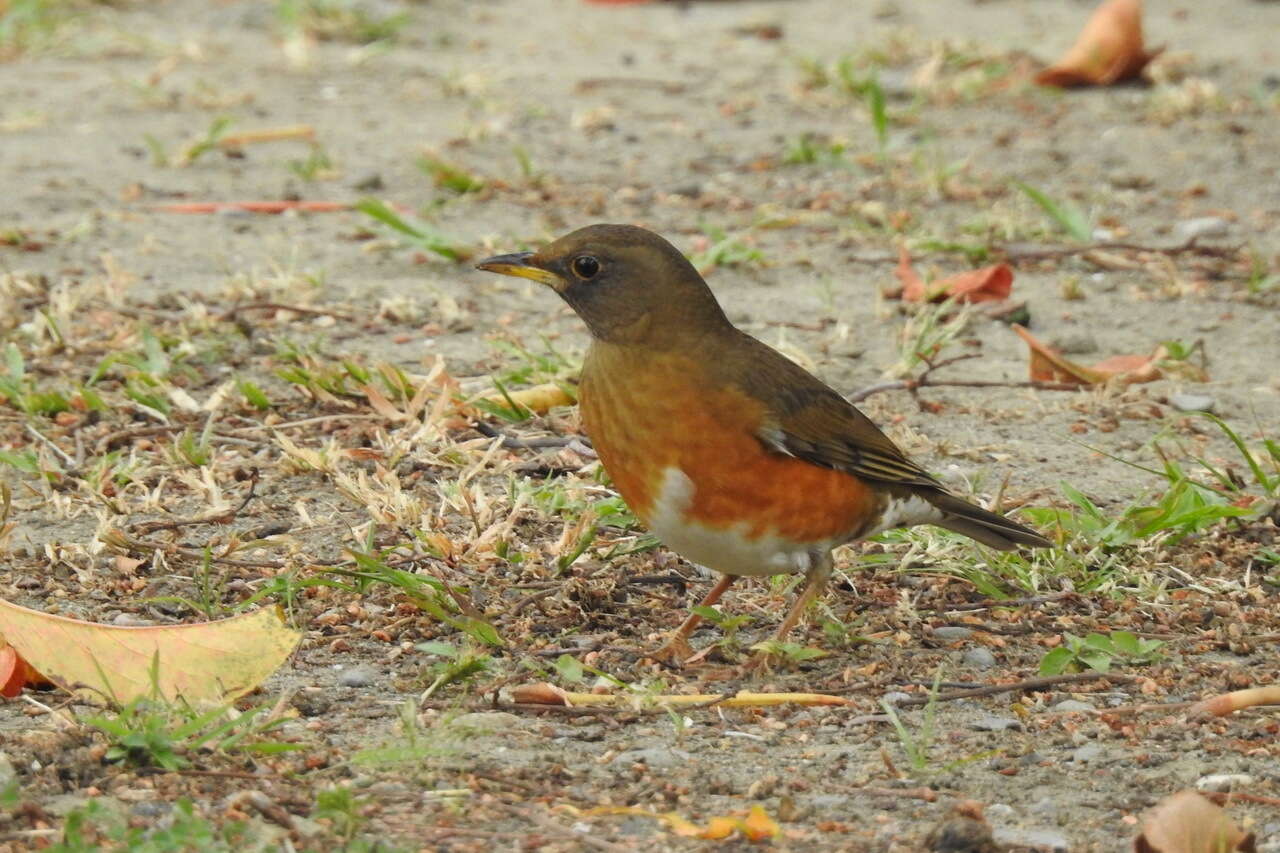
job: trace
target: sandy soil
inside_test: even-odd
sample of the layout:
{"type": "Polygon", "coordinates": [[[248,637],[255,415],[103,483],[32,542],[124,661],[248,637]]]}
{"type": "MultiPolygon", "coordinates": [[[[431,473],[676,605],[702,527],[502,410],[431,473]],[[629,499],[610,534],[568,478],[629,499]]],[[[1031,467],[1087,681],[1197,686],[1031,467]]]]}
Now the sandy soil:
{"type": "MultiPolygon", "coordinates": [[[[1012,0],[697,2],[610,8],[566,0],[375,4],[376,15],[406,12],[410,20],[388,46],[291,38],[271,4],[174,2],[91,7],[43,44],[0,65],[0,271],[90,288],[109,278],[138,310],[223,309],[244,292],[330,308],[368,323],[305,318],[296,333],[336,356],[391,362],[418,374],[443,354],[453,375],[483,377],[507,360],[492,341],[546,337],[572,360],[587,344],[576,318],[533,285],[496,278],[402,245],[360,213],[182,216],[154,209],[171,201],[386,198],[479,254],[529,247],[598,220],[645,224],[692,253],[729,234],[758,256],[707,273],[733,320],[849,392],[884,380],[898,360],[907,313],[890,297],[898,241],[908,239],[922,269],[944,274],[969,267],[961,253],[927,250],[928,241],[998,247],[1016,260],[1015,299],[1025,301],[1031,330],[1087,364],[1115,354],[1151,352],[1161,341],[1202,342],[1207,383],[1179,376],[1124,390],[1060,393],[1012,386],[1026,377],[1027,349],[1006,324],[977,312],[948,354],[978,353],[934,378],[1009,381],[1010,387],[927,389],[923,408],[904,392],[874,395],[862,407],[939,475],[1021,503],[1063,506],[1062,481],[1115,511],[1164,484],[1091,448],[1159,468],[1153,438],[1239,470],[1239,457],[1218,431],[1169,404],[1175,394],[1209,395],[1218,414],[1255,442],[1280,422],[1280,291],[1266,279],[1280,274],[1280,4],[1237,0],[1149,9],[1148,41],[1168,46],[1157,85],[1061,94],[1028,86],[1020,69],[1060,54],[1072,41],[1089,5],[1012,0]],[[1071,245],[1009,180],[1020,180],[1091,214],[1097,239],[1167,249],[1201,234],[1191,250],[1026,256],[1071,245]],[[225,115],[229,133],[310,124],[328,168],[291,167],[313,152],[296,139],[208,153],[186,166],[161,165],[225,115]],[[845,56],[859,75],[877,62],[890,118],[882,157],[864,98],[841,89],[834,67],[845,56]],[[456,195],[415,165],[424,150],[487,181],[479,192],[456,195]],[[793,164],[802,137],[821,150],[793,164]]],[[[1142,555],[1148,595],[1071,592],[1050,578],[1024,608],[956,610],[985,599],[962,582],[842,562],[850,581],[832,593],[831,608],[884,639],[775,676],[772,687],[836,691],[866,700],[858,711],[698,712],[682,730],[665,717],[472,715],[415,769],[339,770],[368,793],[372,829],[402,848],[457,849],[682,849],[696,846],[639,817],[575,818],[559,806],[638,805],[703,818],[760,803],[783,820],[792,849],[916,850],[957,799],[977,799],[1010,849],[1120,850],[1144,807],[1210,773],[1247,773],[1254,794],[1280,796],[1274,714],[1193,726],[1178,715],[1065,713],[1065,699],[1097,708],[1197,698],[1278,672],[1274,623],[1277,592],[1251,558],[1276,538],[1272,522],[1239,547],[1225,532],[1142,555]],[[1141,679],[942,703],[925,766],[913,770],[876,702],[885,691],[922,691],[942,663],[949,682],[1032,678],[1049,634],[1127,627],[1169,639],[1162,662],[1127,670],[1141,679]],[[472,785],[475,795],[462,803],[421,793],[472,785]],[[1242,642],[1223,641],[1229,622],[1247,625],[1242,642]]],[[[342,645],[313,625],[298,660],[268,688],[303,687],[324,700],[312,731],[334,762],[396,732],[396,706],[421,691],[422,658],[361,635],[342,645]],[[377,675],[353,688],[337,682],[339,668],[361,665],[377,675]]],[[[622,678],[652,677],[635,655],[688,605],[685,597],[632,590],[625,604],[558,610],[552,599],[546,648],[580,649],[622,678]]],[[[68,514],[20,491],[18,525],[0,570],[0,594],[38,607],[49,599],[24,580],[47,545],[91,542],[100,521],[90,512],[68,514]]],[[[113,789],[103,766],[53,777],[29,769],[40,748],[19,735],[47,724],[15,702],[0,706],[4,745],[32,802],[113,789]]],[[[66,611],[102,619],[129,607],[76,592],[80,577],[57,577],[66,611]]],[[[273,484],[277,517],[331,489],[322,481],[282,478],[273,484]]],[[[1280,811],[1259,803],[1232,807],[1263,838],[1280,839],[1280,811]]],[[[301,815],[317,780],[256,783],[301,815]]],[[[212,815],[242,785],[224,778],[187,792],[212,815]]],[[[763,632],[784,598],[763,587],[747,633],[763,632]]],[[[312,560],[338,553],[340,533],[297,544],[312,560]]],[[[396,598],[382,594],[362,625],[390,621],[396,598]]],[[[26,315],[0,320],[0,334],[19,341],[26,315]]],[[[698,676],[666,674],[671,690],[690,690],[698,676]]],[[[157,787],[126,773],[125,790],[157,787]]],[[[902,712],[919,731],[921,711],[902,712]]]]}

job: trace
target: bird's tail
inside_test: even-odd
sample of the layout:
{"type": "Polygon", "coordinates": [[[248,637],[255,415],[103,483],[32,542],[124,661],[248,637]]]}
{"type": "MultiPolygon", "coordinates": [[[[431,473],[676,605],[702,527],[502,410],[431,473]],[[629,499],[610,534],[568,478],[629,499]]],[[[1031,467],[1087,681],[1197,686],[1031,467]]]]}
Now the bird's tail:
{"type": "Polygon", "coordinates": [[[948,493],[928,494],[927,499],[945,515],[934,524],[964,535],[998,550],[1011,550],[1020,545],[1035,547],[1052,547],[1052,542],[1028,528],[1000,515],[993,513],[948,493]]]}

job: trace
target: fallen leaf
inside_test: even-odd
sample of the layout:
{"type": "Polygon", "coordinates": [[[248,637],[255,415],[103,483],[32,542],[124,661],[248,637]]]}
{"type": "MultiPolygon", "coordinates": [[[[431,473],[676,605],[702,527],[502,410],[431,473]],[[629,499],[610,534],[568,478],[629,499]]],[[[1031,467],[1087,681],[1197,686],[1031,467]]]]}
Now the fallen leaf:
{"type": "Polygon", "coordinates": [[[933,281],[927,285],[913,269],[907,248],[901,247],[900,260],[895,272],[902,285],[902,300],[909,302],[936,302],[951,298],[972,303],[1005,300],[1011,293],[1013,274],[1012,268],[1004,262],[933,281]]]}
{"type": "Polygon", "coordinates": [[[541,414],[557,406],[572,406],[577,400],[561,385],[554,383],[545,383],[530,388],[487,395],[481,399],[493,405],[509,408],[514,404],[516,408],[523,408],[536,413],[541,414]]]}
{"type": "Polygon", "coordinates": [[[0,696],[7,698],[16,697],[25,686],[38,687],[48,686],[52,683],[29,665],[15,649],[0,638],[0,696]]]}
{"type": "Polygon", "coordinates": [[[1148,63],[1160,53],[1161,49],[1147,53],[1144,47],[1141,22],[1142,0],[1105,0],[1090,17],[1073,47],[1055,64],[1037,74],[1035,81],[1041,85],[1061,87],[1104,86],[1137,77],[1148,63]]]}
{"type": "Polygon", "coordinates": [[[1280,685],[1265,686],[1239,690],[1215,696],[1198,702],[1189,709],[1189,714],[1193,716],[1201,715],[1224,716],[1244,709],[1261,705],[1280,705],[1280,685]]]}
{"type": "Polygon", "coordinates": [[[249,692],[273,673],[291,654],[302,634],[286,626],[278,608],[267,608],[208,623],[145,627],[128,627],[103,625],[35,611],[0,599],[0,634],[26,662],[53,683],[82,699],[99,704],[109,699],[121,704],[152,694],[153,688],[170,701],[180,696],[190,703],[224,702],[249,692]]]}
{"type": "Polygon", "coordinates": [[[1150,356],[1125,355],[1108,358],[1090,367],[1079,365],[1067,359],[1055,349],[1037,339],[1023,326],[1014,323],[1012,327],[1027,344],[1030,350],[1029,376],[1032,381],[1058,382],[1085,386],[1100,385],[1112,380],[1127,384],[1150,382],[1161,377],[1159,362],[1168,355],[1166,349],[1162,345],[1150,356]]]}
{"type": "Polygon", "coordinates": [[[1184,790],[1167,797],[1149,812],[1142,824],[1142,832],[1134,842],[1134,853],[1229,853],[1234,850],[1249,853],[1256,850],[1254,836],[1241,831],[1223,810],[1195,791],[1184,790]]]}
{"type": "Polygon", "coordinates": [[[781,835],[781,828],[760,805],[753,805],[744,817],[740,814],[709,817],[705,826],[701,826],[674,812],[654,812],[640,807],[618,806],[604,806],[579,812],[583,816],[618,815],[648,817],[666,824],[670,831],[681,837],[705,840],[724,840],[739,834],[750,841],[757,842],[773,839],[781,835]]]}

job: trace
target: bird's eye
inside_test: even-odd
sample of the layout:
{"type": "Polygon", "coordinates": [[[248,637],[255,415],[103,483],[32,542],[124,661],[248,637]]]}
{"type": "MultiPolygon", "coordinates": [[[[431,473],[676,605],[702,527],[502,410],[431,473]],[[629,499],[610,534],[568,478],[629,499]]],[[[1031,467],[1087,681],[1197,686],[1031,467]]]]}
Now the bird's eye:
{"type": "Polygon", "coordinates": [[[573,273],[581,279],[588,280],[594,277],[599,273],[601,266],[600,262],[594,257],[589,255],[582,255],[573,259],[571,266],[573,273]]]}

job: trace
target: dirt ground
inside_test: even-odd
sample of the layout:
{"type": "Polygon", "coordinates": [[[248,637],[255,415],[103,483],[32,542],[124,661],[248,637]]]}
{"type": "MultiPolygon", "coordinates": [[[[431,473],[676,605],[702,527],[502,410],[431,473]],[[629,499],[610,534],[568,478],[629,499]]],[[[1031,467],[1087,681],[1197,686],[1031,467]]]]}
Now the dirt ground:
{"type": "MultiPolygon", "coordinates": [[[[1197,722],[1178,703],[1277,679],[1280,541],[1243,456],[1212,422],[1181,410],[1206,403],[1256,451],[1280,418],[1280,3],[1148,4],[1147,41],[1166,46],[1147,83],[1067,93],[1032,86],[1029,75],[1070,46],[1092,4],[1041,0],[795,0],[594,5],[574,0],[49,4],[10,2],[0,48],[0,341],[22,355],[32,382],[83,403],[88,385],[106,402],[51,416],[0,403],[0,447],[39,466],[0,465],[13,497],[12,530],[0,520],[0,597],[39,609],[115,624],[169,623],[225,614],[264,588],[306,632],[298,655],[252,699],[297,710],[274,736],[303,746],[280,757],[204,750],[180,773],[104,761],[104,738],[53,693],[0,703],[0,788],[16,781],[19,801],[0,822],[0,846],[47,848],[92,798],[133,826],[175,825],[180,798],[220,833],[243,821],[245,849],[671,850],[700,847],[639,810],[705,821],[759,804],[780,823],[779,849],[914,851],[961,800],[981,802],[1001,850],[1126,850],[1145,809],[1182,787],[1230,785],[1255,797],[1227,808],[1269,850],[1280,850],[1280,755],[1274,709],[1197,722]],[[927,322],[954,325],[931,380],[989,383],[879,392],[859,404],[916,458],[958,490],[1015,506],[1068,509],[1073,488],[1113,519],[1165,492],[1167,461],[1211,483],[1209,466],[1236,480],[1248,518],[1177,535],[1165,528],[1130,542],[1062,533],[1058,553],[1007,560],[927,530],[839,551],[840,577],[799,641],[828,653],[745,682],[729,666],[774,625],[792,593],[784,583],[744,584],[721,605],[745,623],[702,667],[667,672],[643,659],[711,582],[626,523],[584,445],[504,450],[458,415],[390,419],[342,363],[395,366],[418,382],[443,367],[465,393],[571,377],[588,341],[575,316],[535,284],[487,275],[407,241],[359,211],[180,215],[160,204],[295,199],[351,203],[381,198],[474,257],[527,248],[591,222],[630,222],[657,230],[696,258],[734,321],[849,393],[925,369],[900,362],[927,322]],[[1026,387],[1028,351],[1000,312],[906,309],[895,297],[898,246],[906,243],[922,273],[941,276],[1007,257],[1023,324],[1085,365],[1174,341],[1194,351],[1152,383],[1062,392],[1026,387]],[[363,548],[461,589],[506,644],[488,651],[487,671],[419,697],[440,671],[420,642],[475,643],[391,582],[352,588],[304,584],[363,548]],[[1113,675],[924,705],[935,676],[942,692],[1028,680],[1063,636],[1120,630],[1164,643],[1151,660],[1116,660],[1113,675]],[[569,659],[633,686],[636,708],[538,713],[508,704],[512,684],[547,680],[574,687],[569,659]],[[743,689],[827,692],[856,700],[850,707],[652,712],[644,696],[743,689]],[[1089,215],[1090,242],[1064,235],[1012,180],[1089,215]],[[139,534],[140,523],[237,507],[253,469],[254,498],[227,522],[139,534]],[[219,138],[303,125],[314,136],[221,147],[219,138]],[[230,379],[262,388],[269,407],[227,390],[225,406],[204,406],[230,379]],[[345,821],[316,800],[332,789],[356,792],[345,821]],[[181,455],[181,430],[210,444],[208,459],[181,455]],[[873,76],[886,104],[882,129],[867,102],[873,76]],[[901,732],[879,701],[898,700],[901,732]],[[201,568],[205,545],[229,559],[201,568]]],[[[489,427],[526,437],[573,434],[572,409],[489,427]]],[[[701,630],[694,645],[721,642],[732,627],[701,630]]],[[[163,849],[225,849],[213,838],[163,849]]]]}

